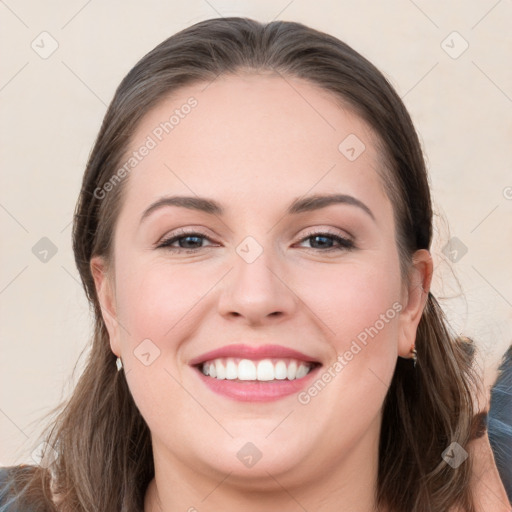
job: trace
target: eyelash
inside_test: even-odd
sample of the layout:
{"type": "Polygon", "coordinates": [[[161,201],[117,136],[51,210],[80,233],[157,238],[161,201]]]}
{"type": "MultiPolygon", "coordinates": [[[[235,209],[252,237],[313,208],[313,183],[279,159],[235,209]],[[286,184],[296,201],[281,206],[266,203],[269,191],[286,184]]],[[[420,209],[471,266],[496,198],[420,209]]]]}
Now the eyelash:
{"type": "MultiPolygon", "coordinates": [[[[310,232],[299,241],[303,242],[311,238],[318,237],[331,238],[340,245],[337,247],[331,247],[326,249],[308,248],[312,251],[328,252],[335,251],[349,251],[355,249],[356,247],[353,241],[340,235],[324,231],[313,231],[315,232],[310,232]]],[[[190,232],[182,230],[176,233],[171,237],[162,241],[156,248],[163,248],[171,252],[185,252],[188,254],[197,252],[197,251],[207,247],[200,247],[192,249],[188,249],[179,247],[170,247],[171,244],[183,238],[193,237],[204,238],[211,241],[209,237],[202,233],[190,231],[190,232]]]]}

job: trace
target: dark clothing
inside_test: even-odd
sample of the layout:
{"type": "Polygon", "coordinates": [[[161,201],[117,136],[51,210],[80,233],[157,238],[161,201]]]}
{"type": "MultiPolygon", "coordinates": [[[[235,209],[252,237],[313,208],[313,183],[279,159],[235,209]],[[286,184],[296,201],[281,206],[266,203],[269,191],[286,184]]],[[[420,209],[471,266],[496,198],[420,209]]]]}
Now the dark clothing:
{"type": "Polygon", "coordinates": [[[488,419],[488,431],[490,443],[493,451],[497,467],[502,481],[506,490],[509,501],[512,503],[512,345],[506,353],[501,364],[499,376],[491,391],[491,397],[489,414],[488,419]]]}

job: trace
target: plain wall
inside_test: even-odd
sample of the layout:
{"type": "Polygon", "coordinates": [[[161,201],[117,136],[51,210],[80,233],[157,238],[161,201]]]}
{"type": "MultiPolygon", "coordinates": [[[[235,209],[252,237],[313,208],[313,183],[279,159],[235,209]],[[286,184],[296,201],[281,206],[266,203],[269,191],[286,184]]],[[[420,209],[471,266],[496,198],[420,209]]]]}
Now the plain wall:
{"type": "Polygon", "coordinates": [[[247,16],[262,21],[277,19],[301,22],[339,37],[370,60],[387,76],[406,104],[419,133],[430,173],[436,212],[436,235],[432,248],[435,270],[432,292],[439,298],[455,331],[477,339],[488,376],[512,340],[512,166],[512,1],[336,1],[234,1],[212,0],[124,2],[102,1],[43,2],[10,0],[0,4],[2,58],[0,64],[0,146],[2,167],[0,187],[0,222],[2,238],[0,289],[0,391],[0,465],[31,462],[31,450],[39,443],[39,418],[68,395],[73,385],[71,371],[90,338],[92,322],[71,250],[71,221],[85,165],[107,107],[119,82],[141,57],[170,35],[196,22],[219,16],[247,16]],[[49,57],[53,39],[59,46],[49,57]],[[56,254],[42,252],[55,245],[56,254]]]}

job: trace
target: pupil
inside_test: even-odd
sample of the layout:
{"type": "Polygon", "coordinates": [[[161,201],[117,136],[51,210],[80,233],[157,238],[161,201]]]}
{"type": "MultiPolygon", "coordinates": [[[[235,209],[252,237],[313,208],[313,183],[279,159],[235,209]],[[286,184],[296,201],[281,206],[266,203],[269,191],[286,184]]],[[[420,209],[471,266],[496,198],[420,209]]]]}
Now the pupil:
{"type": "Polygon", "coordinates": [[[185,241],[186,247],[184,248],[190,248],[187,244],[186,240],[191,239],[195,240],[196,242],[192,242],[192,244],[196,243],[200,243],[198,241],[200,241],[200,237],[194,236],[187,236],[182,239],[182,242],[185,241]]]}
{"type": "MultiPolygon", "coordinates": [[[[316,239],[320,239],[325,241],[326,239],[328,242],[332,242],[332,240],[331,240],[327,237],[319,235],[317,235],[312,238],[316,239]]],[[[324,246],[326,245],[321,243],[320,245],[324,245],[324,246]]]]}

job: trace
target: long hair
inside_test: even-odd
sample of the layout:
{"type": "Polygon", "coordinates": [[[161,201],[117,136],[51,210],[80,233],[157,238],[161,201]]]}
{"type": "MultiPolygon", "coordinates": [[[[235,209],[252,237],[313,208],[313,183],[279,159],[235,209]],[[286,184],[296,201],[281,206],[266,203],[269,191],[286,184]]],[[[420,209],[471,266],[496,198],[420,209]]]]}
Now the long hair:
{"type": "MultiPolygon", "coordinates": [[[[17,486],[34,510],[140,512],[147,486],[154,474],[150,432],[132,398],[123,372],[117,372],[90,269],[91,256],[100,255],[111,263],[113,235],[127,177],[106,194],[99,193],[118,171],[135,130],[144,115],[172,93],[185,85],[210,82],[220,75],[257,72],[300,78],[333,94],[334,99],[367,122],[377,135],[382,164],[381,178],[393,206],[402,275],[405,280],[413,251],[430,247],[432,236],[432,209],[428,178],[422,151],[413,123],[400,97],[378,69],[348,45],[334,37],[295,22],[276,21],[265,24],[247,18],[229,17],[202,21],[170,37],[144,56],[121,82],[106,113],[86,167],[74,217],[73,246],[76,264],[94,314],[95,326],[88,362],[70,399],[61,404],[59,414],[50,424],[45,440],[59,455],[49,467],[20,468],[17,486]],[[59,499],[57,509],[50,501],[50,487],[59,499]]],[[[378,462],[377,503],[387,505],[395,512],[444,512],[453,506],[474,512],[470,483],[471,457],[456,468],[442,454],[453,442],[466,449],[471,437],[474,380],[470,361],[448,326],[437,300],[430,292],[417,330],[416,345],[418,361],[414,368],[411,360],[399,359],[384,403],[378,462]]]]}

